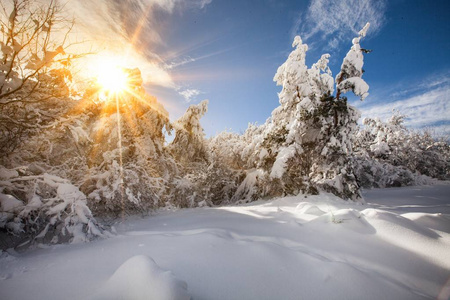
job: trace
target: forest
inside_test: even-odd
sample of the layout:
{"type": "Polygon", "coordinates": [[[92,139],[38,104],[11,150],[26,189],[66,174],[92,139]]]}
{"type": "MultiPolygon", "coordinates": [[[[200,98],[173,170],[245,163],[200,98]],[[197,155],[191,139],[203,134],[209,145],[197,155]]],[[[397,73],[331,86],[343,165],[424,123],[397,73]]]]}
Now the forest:
{"type": "Polygon", "coordinates": [[[360,112],[348,103],[347,94],[351,94],[363,100],[368,96],[369,86],[363,78],[364,57],[372,52],[362,46],[369,23],[352,40],[352,45],[342,62],[341,70],[334,78],[328,66],[330,55],[325,53],[313,66],[306,66],[307,45],[297,35],[292,44],[293,49],[272,80],[281,87],[278,106],[262,125],[251,125],[241,134],[225,131],[206,139],[200,120],[208,111],[208,100],[190,106],[182,117],[172,123],[164,106],[146,91],[140,70],[118,67],[107,71],[114,76],[104,82],[101,77],[80,79],[76,75],[76,62],[88,53],[72,53],[68,37],[73,23],[61,16],[57,2],[38,8],[28,1],[13,1],[12,8],[1,15],[0,64],[0,248],[25,248],[39,243],[50,244],[85,241],[113,235],[110,225],[115,221],[134,215],[147,215],[158,209],[209,207],[251,202],[293,195],[316,195],[327,192],[347,201],[362,202],[361,189],[396,187],[427,184],[450,179],[450,147],[447,138],[434,136],[431,131],[410,129],[404,125],[405,116],[396,110],[387,122],[374,117],[360,120],[360,112]],[[166,141],[168,135],[174,135],[171,142],[166,141]]]}

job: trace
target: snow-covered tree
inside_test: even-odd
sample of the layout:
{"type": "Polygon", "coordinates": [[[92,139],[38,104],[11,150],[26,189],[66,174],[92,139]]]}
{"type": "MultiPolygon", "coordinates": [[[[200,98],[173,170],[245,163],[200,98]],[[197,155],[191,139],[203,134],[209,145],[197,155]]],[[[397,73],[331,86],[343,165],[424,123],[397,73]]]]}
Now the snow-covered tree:
{"type": "Polygon", "coordinates": [[[220,191],[222,185],[222,181],[226,182],[228,179],[221,171],[228,169],[222,169],[223,164],[212,159],[200,120],[207,111],[208,100],[205,100],[198,104],[190,106],[182,117],[173,124],[176,131],[174,140],[167,147],[168,152],[172,155],[174,160],[177,164],[179,173],[174,176],[169,188],[168,203],[173,206],[192,207],[217,204],[227,199],[220,191]]]}
{"type": "Polygon", "coordinates": [[[247,176],[238,189],[235,198],[244,198],[253,199],[264,196],[277,196],[302,192],[315,194],[320,190],[329,191],[345,199],[357,200],[360,196],[359,188],[353,173],[352,162],[352,151],[353,137],[357,129],[358,111],[349,105],[342,94],[351,91],[363,99],[368,95],[368,86],[362,78],[363,52],[359,43],[368,30],[368,23],[353,40],[353,45],[344,60],[340,72],[336,78],[336,93],[334,97],[335,83],[328,65],[330,55],[324,54],[310,69],[306,65],[306,54],[308,47],[299,36],[295,37],[293,44],[294,49],[284,64],[279,67],[273,80],[283,88],[279,94],[280,106],[275,109],[269,119],[259,127],[251,126],[240,140],[245,145],[240,159],[246,162],[240,165],[247,167],[247,176]]]}
{"type": "Polygon", "coordinates": [[[0,4],[0,112],[0,157],[13,151],[20,143],[24,139],[44,128],[50,127],[57,117],[67,112],[67,97],[70,92],[68,83],[72,78],[68,68],[73,60],[81,55],[66,55],[65,50],[68,45],[68,36],[73,25],[62,17],[61,8],[55,0],[45,3],[36,2],[25,0],[10,0],[0,4]]]}
{"type": "Polygon", "coordinates": [[[359,130],[355,144],[356,173],[360,184],[366,187],[385,187],[419,184],[424,181],[423,175],[448,181],[450,174],[450,147],[447,141],[434,138],[429,131],[415,131],[407,128],[404,124],[406,116],[395,111],[388,121],[384,122],[377,118],[364,118],[363,127],[359,130]]]}
{"type": "MultiPolygon", "coordinates": [[[[86,208],[86,214],[92,218],[92,212],[98,216],[116,216],[128,213],[145,212],[150,209],[166,205],[166,189],[177,170],[176,164],[165,151],[163,128],[170,130],[168,114],[155,98],[148,95],[142,87],[142,81],[139,70],[127,70],[130,76],[136,76],[137,80],[127,88],[129,93],[99,101],[97,93],[89,91],[80,102],[72,100],[72,108],[56,120],[58,125],[48,129],[24,141],[17,150],[4,159],[2,164],[13,173],[17,173],[11,182],[0,192],[14,197],[23,204],[15,208],[13,220],[8,217],[8,222],[23,224],[23,211],[36,204],[34,199],[41,199],[32,216],[39,225],[34,235],[40,236],[38,231],[46,228],[48,224],[57,226],[62,222],[69,222],[66,217],[70,215],[75,206],[57,192],[59,184],[69,184],[78,190],[77,197],[86,208]],[[63,217],[52,220],[48,211],[57,211],[63,217]],[[51,183],[52,178],[57,178],[57,184],[51,183]],[[63,207],[62,202],[68,204],[63,207]]],[[[85,219],[71,218],[71,222],[88,238],[96,235],[89,235],[90,226],[81,226],[85,219]]],[[[60,231],[51,230],[48,235],[59,235],[60,231]]],[[[25,238],[30,233],[28,229],[24,233],[25,238]]],[[[76,240],[76,236],[68,235],[76,240]]]]}
{"type": "Polygon", "coordinates": [[[72,111],[69,116],[72,121],[55,129],[53,133],[49,133],[48,139],[54,143],[43,149],[43,158],[50,158],[45,160],[50,166],[59,165],[65,161],[66,167],[59,169],[57,174],[71,179],[87,196],[89,205],[95,213],[104,214],[120,214],[124,212],[143,211],[159,206],[164,205],[163,195],[167,181],[176,171],[176,165],[165,152],[164,145],[164,137],[163,130],[170,131],[171,127],[167,112],[155,98],[147,94],[142,85],[142,78],[138,69],[126,70],[130,76],[135,77],[132,84],[127,88],[128,92],[110,97],[103,101],[98,101],[96,93],[88,93],[79,104],[79,108],[72,111]]]}
{"type": "Polygon", "coordinates": [[[176,131],[175,138],[168,148],[175,158],[182,163],[200,162],[208,160],[208,154],[207,152],[203,128],[200,123],[200,119],[207,112],[208,100],[205,100],[198,104],[190,106],[182,117],[173,124],[176,131]]]}

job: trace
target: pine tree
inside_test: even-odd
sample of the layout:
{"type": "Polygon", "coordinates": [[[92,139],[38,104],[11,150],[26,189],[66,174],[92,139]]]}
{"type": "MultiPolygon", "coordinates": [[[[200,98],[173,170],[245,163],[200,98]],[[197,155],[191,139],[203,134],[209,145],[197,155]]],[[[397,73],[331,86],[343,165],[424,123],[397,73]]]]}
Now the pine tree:
{"type": "Polygon", "coordinates": [[[359,112],[348,104],[347,99],[341,94],[351,91],[363,100],[368,94],[368,86],[362,78],[363,52],[359,44],[361,38],[365,36],[369,26],[368,23],[353,40],[353,45],[344,60],[340,72],[336,78],[336,95],[334,96],[334,81],[328,65],[330,55],[325,54],[309,69],[306,65],[305,60],[308,47],[299,36],[295,37],[293,44],[294,49],[284,64],[279,67],[273,80],[283,88],[279,94],[280,106],[275,109],[269,119],[257,129],[250,127],[244,136],[251,136],[250,144],[242,158],[245,158],[247,168],[257,168],[247,170],[247,179],[242,182],[236,197],[255,198],[265,196],[277,196],[302,192],[316,194],[321,189],[335,194],[342,198],[356,200],[360,198],[359,187],[353,174],[352,159],[352,146],[359,116],[359,112]]]}

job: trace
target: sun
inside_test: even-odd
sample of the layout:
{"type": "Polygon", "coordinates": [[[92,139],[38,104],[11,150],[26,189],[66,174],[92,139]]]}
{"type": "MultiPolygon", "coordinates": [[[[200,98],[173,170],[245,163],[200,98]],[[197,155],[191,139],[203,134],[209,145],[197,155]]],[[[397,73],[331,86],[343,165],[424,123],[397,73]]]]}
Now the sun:
{"type": "Polygon", "coordinates": [[[96,75],[95,73],[96,80],[100,87],[103,92],[108,93],[121,93],[125,91],[128,87],[129,81],[128,75],[123,67],[116,63],[117,59],[109,58],[105,58],[97,61],[95,69],[96,75]]]}

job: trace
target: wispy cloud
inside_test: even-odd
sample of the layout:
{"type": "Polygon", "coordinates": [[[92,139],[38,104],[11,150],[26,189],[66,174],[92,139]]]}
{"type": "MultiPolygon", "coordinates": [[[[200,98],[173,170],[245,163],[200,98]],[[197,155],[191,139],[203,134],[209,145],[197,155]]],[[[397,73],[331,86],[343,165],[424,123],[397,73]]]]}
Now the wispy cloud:
{"type": "Polygon", "coordinates": [[[182,96],[183,96],[187,104],[193,101],[198,95],[202,94],[202,92],[198,90],[194,89],[187,89],[180,92],[178,93],[182,96]]]}
{"type": "Polygon", "coordinates": [[[169,72],[170,66],[158,54],[158,48],[164,45],[164,40],[161,35],[165,27],[164,19],[156,18],[157,14],[173,14],[176,10],[195,9],[202,9],[213,0],[94,0],[76,0],[65,3],[65,9],[69,15],[73,15],[77,22],[76,31],[78,40],[87,40],[85,44],[90,46],[101,55],[123,56],[127,66],[140,68],[145,82],[176,89],[177,87],[169,72]]]}
{"type": "Polygon", "coordinates": [[[200,0],[198,1],[197,1],[200,8],[203,9],[204,7],[212,2],[212,0],[200,0]]]}
{"type": "Polygon", "coordinates": [[[370,31],[372,34],[378,32],[383,25],[385,21],[384,15],[386,6],[386,0],[312,0],[307,11],[299,15],[292,29],[292,35],[300,34],[304,40],[311,43],[313,39],[322,41],[328,41],[327,47],[333,49],[337,48],[344,38],[347,39],[349,35],[357,33],[367,22],[371,23],[370,31]]]}
{"type": "Polygon", "coordinates": [[[166,65],[166,69],[170,70],[193,62],[197,61],[198,60],[191,57],[188,56],[188,57],[183,58],[172,61],[166,65]]]}
{"type": "Polygon", "coordinates": [[[405,84],[403,83],[398,84],[398,86],[391,88],[393,89],[392,94],[392,98],[397,99],[404,97],[412,96],[418,93],[422,93],[447,86],[450,86],[450,72],[445,72],[447,73],[436,74],[429,76],[425,78],[420,82],[412,84],[406,84],[407,88],[404,88],[405,84]]]}
{"type": "Polygon", "coordinates": [[[372,117],[376,116],[382,119],[388,119],[392,114],[393,110],[397,110],[401,113],[407,115],[407,125],[414,127],[421,127],[430,126],[437,123],[446,122],[450,123],[450,114],[448,114],[450,107],[449,103],[450,101],[450,87],[447,87],[427,92],[423,94],[402,100],[368,107],[361,107],[363,117],[372,117]]]}
{"type": "Polygon", "coordinates": [[[383,120],[389,119],[392,115],[394,110],[398,111],[407,117],[405,125],[414,128],[431,128],[440,134],[450,135],[450,77],[448,75],[436,76],[425,78],[421,84],[411,84],[409,88],[405,88],[396,93],[394,93],[390,96],[383,96],[394,100],[381,103],[373,99],[369,102],[355,103],[358,108],[361,112],[363,118],[368,117],[372,118],[377,117],[383,120]]]}

